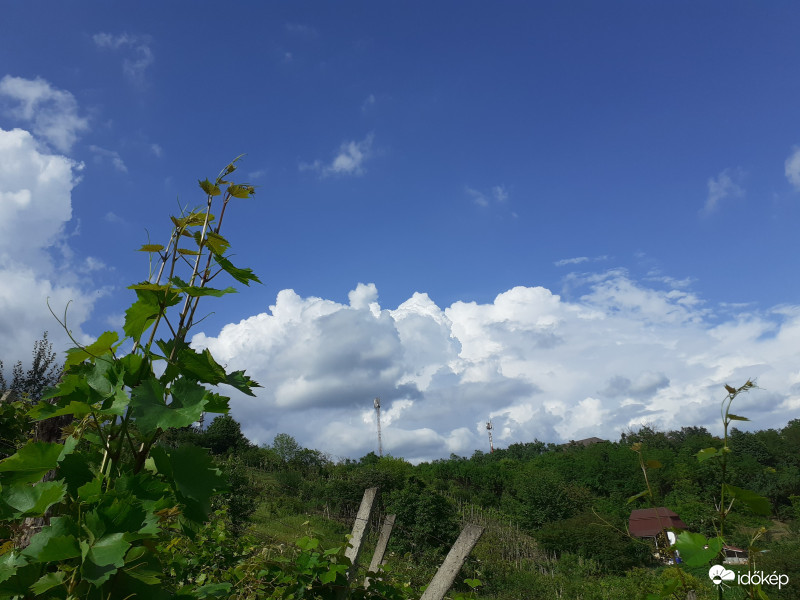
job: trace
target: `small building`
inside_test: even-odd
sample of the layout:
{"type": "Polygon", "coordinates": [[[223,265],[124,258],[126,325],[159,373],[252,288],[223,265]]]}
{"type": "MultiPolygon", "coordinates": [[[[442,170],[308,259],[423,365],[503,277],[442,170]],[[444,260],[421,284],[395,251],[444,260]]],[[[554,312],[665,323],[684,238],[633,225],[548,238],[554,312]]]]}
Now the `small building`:
{"type": "Polygon", "coordinates": [[[727,546],[723,546],[723,551],[725,556],[724,563],[727,564],[747,564],[748,560],[747,551],[736,547],[725,545],[727,546]]]}
{"type": "Polygon", "coordinates": [[[658,508],[640,509],[633,510],[629,519],[629,531],[631,536],[645,539],[652,538],[658,547],[657,537],[664,529],[669,530],[677,529],[682,530],[688,529],[686,525],[676,513],[665,507],[656,507],[658,508]]]}

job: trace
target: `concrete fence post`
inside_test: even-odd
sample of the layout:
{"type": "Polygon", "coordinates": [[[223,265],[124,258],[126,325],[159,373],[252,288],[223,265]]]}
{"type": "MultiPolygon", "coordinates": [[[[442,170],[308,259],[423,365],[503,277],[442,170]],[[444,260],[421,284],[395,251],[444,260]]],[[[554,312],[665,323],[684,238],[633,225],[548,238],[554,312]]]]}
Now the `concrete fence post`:
{"type": "MultiPolygon", "coordinates": [[[[368,570],[375,573],[379,570],[383,562],[386,550],[392,531],[396,517],[396,515],[386,515],[373,556],[368,570]]],[[[365,577],[364,588],[369,588],[369,577],[365,577]]]]}
{"type": "Polygon", "coordinates": [[[347,548],[344,555],[351,560],[352,565],[348,573],[348,580],[351,580],[358,566],[358,559],[360,554],[366,531],[374,507],[378,492],[378,487],[373,487],[365,490],[363,498],[353,526],[350,542],[352,546],[347,548]]]}
{"type": "Polygon", "coordinates": [[[465,526],[458,538],[450,550],[447,556],[421,597],[420,600],[442,600],[447,592],[453,584],[457,575],[466,559],[483,533],[484,527],[470,524],[465,526]]]}

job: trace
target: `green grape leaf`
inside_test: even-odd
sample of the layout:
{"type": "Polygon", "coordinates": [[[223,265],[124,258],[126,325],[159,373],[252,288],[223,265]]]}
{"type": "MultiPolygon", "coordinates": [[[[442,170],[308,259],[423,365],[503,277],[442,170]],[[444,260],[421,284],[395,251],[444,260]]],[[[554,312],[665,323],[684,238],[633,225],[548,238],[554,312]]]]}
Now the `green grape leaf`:
{"type": "MultiPolygon", "coordinates": [[[[206,235],[205,244],[210,249],[213,254],[223,255],[230,246],[230,244],[227,239],[215,232],[209,231],[206,235]]],[[[198,246],[200,242],[200,232],[198,232],[195,238],[198,246]]]]}
{"type": "Polygon", "coordinates": [[[730,413],[728,413],[726,417],[730,420],[743,421],[750,421],[750,419],[746,417],[741,416],[730,413]]]}
{"type": "MultiPolygon", "coordinates": [[[[47,573],[29,587],[34,594],[39,595],[55,587],[63,584],[66,574],[63,570],[50,573],[47,573]]],[[[79,556],[80,552],[76,555],[79,556]]]]}
{"type": "Polygon", "coordinates": [[[227,375],[223,367],[216,362],[208,349],[206,349],[199,353],[188,347],[179,351],[178,356],[178,363],[185,376],[191,375],[195,380],[212,385],[216,385],[225,381],[227,375]]]}
{"type": "Polygon", "coordinates": [[[215,262],[226,272],[239,282],[245,285],[249,286],[251,280],[261,284],[261,282],[257,276],[253,273],[252,269],[246,268],[236,268],[230,261],[219,254],[213,254],[215,262]]]}
{"type": "Polygon", "coordinates": [[[768,499],[752,491],[736,487],[729,484],[724,484],[724,488],[726,492],[749,508],[751,511],[764,516],[769,516],[772,512],[771,504],[768,499]]]}
{"type": "Polygon", "coordinates": [[[213,288],[198,286],[191,286],[189,285],[178,277],[173,277],[170,281],[181,291],[192,297],[198,297],[207,296],[220,297],[229,293],[235,293],[238,291],[231,287],[229,287],[223,290],[213,288]]]}
{"type": "Polygon", "coordinates": [[[125,335],[137,341],[155,320],[162,310],[162,304],[165,309],[178,303],[181,298],[180,294],[169,286],[154,286],[158,289],[149,289],[153,284],[144,283],[137,286],[130,286],[129,289],[135,289],[138,299],[126,310],[123,328],[125,335]]]}
{"type": "Polygon", "coordinates": [[[75,452],[64,457],[60,462],[58,468],[57,478],[64,479],[67,486],[68,493],[72,496],[76,496],[78,489],[93,479],[94,475],[90,467],[90,463],[89,458],[79,452],[75,452]]]}
{"type": "MultiPolygon", "coordinates": [[[[70,537],[75,539],[78,529],[71,517],[51,517],[49,526],[44,527],[32,537],[28,546],[23,550],[22,555],[34,558],[40,562],[44,562],[40,556],[52,539],[70,537]]],[[[69,553],[70,551],[64,549],[65,545],[62,539],[54,543],[53,547],[47,552],[51,555],[69,553]]],[[[76,556],[81,555],[79,550],[76,556]]],[[[77,539],[75,542],[77,548],[77,539]]]]}
{"type": "Polygon", "coordinates": [[[723,546],[723,542],[722,538],[717,537],[706,540],[704,535],[683,531],[677,537],[675,547],[679,552],[682,560],[689,566],[700,566],[708,563],[718,555],[723,546]]]}
{"type": "Polygon", "coordinates": [[[4,486],[0,494],[0,500],[9,507],[14,518],[42,516],[49,507],[61,501],[66,494],[66,487],[62,481],[50,481],[39,483],[33,486],[25,484],[17,484],[9,486],[4,486]]]}
{"type": "Polygon", "coordinates": [[[94,357],[103,355],[111,352],[114,346],[118,341],[119,337],[116,332],[104,332],[95,342],[84,348],[72,348],[67,351],[67,357],[65,361],[64,368],[66,370],[72,365],[80,364],[87,359],[94,357]]]}
{"type": "Polygon", "coordinates": [[[38,481],[49,471],[55,468],[65,449],[64,445],[57,443],[35,442],[30,441],[16,453],[0,462],[1,480],[4,486],[13,483],[32,483],[38,481]]]}
{"type": "Polygon", "coordinates": [[[705,448],[707,449],[700,450],[697,454],[697,458],[699,462],[703,462],[711,458],[718,456],[721,452],[715,448],[705,448]]]}
{"type": "Polygon", "coordinates": [[[35,557],[40,562],[58,562],[81,556],[81,551],[77,539],[71,535],[55,536],[49,538],[41,550],[35,557]]]}
{"type": "Polygon", "coordinates": [[[253,186],[242,185],[236,184],[231,184],[227,189],[227,193],[231,196],[237,198],[249,198],[254,192],[253,186]]]}
{"type": "Polygon", "coordinates": [[[27,560],[15,550],[13,550],[4,554],[0,555],[0,583],[1,583],[7,580],[16,573],[17,569],[27,564],[27,560]]]}
{"type": "Polygon", "coordinates": [[[255,397],[255,395],[252,391],[253,388],[262,386],[247,376],[243,370],[236,371],[227,375],[225,382],[241,392],[247,395],[255,397]]]}
{"type": "Polygon", "coordinates": [[[170,388],[172,400],[168,406],[165,402],[165,388],[156,378],[150,378],[132,391],[130,405],[137,424],[141,431],[147,435],[151,434],[159,429],[167,429],[171,427],[184,427],[190,425],[199,419],[208,400],[208,391],[198,384],[181,377],[170,388]]]}
{"type": "Polygon", "coordinates": [[[207,194],[211,196],[217,196],[221,194],[219,187],[212,183],[206,178],[205,180],[198,180],[199,185],[203,191],[207,194]]]}
{"type": "Polygon", "coordinates": [[[229,404],[230,398],[210,391],[208,395],[209,399],[204,408],[204,412],[219,414],[227,414],[230,409],[229,404]]]}
{"type": "Polygon", "coordinates": [[[195,446],[185,445],[169,451],[169,460],[174,478],[174,484],[180,495],[187,505],[186,515],[196,521],[203,521],[210,513],[211,509],[210,500],[213,495],[225,488],[225,478],[215,466],[212,459],[206,450],[195,446]]]}

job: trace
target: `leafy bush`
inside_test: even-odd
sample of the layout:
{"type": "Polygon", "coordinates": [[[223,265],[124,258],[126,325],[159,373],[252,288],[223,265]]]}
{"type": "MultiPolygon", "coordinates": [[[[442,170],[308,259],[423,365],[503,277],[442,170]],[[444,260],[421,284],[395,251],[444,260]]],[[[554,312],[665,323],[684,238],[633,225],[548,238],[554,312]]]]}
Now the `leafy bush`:
{"type": "Polygon", "coordinates": [[[596,561],[602,573],[623,573],[631,568],[649,565],[652,561],[652,550],[650,546],[633,539],[599,519],[593,513],[585,513],[568,519],[547,524],[535,535],[543,549],[559,554],[568,553],[596,561]]]}

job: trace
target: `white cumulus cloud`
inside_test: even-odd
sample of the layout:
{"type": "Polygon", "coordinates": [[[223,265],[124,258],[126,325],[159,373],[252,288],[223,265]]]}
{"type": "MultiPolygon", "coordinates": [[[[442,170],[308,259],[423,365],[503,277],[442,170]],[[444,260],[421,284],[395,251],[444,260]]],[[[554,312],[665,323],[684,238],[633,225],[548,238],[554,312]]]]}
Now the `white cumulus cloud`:
{"type": "Polygon", "coordinates": [[[618,269],[582,278],[583,295],[569,301],[543,287],[516,287],[499,294],[492,303],[458,302],[441,308],[424,293],[416,293],[394,309],[380,307],[374,284],[359,284],[349,295],[349,305],[281,290],[270,310],[224,327],[216,337],[200,333],[192,340],[195,347],[206,347],[229,368],[244,369],[263,385],[255,399],[236,395],[232,405],[248,436],[263,443],[284,430],[302,443],[337,455],[359,456],[377,448],[372,400],[381,396],[384,450],[416,461],[485,449],[485,421],[493,419],[498,445],[537,439],[555,442],[594,436],[617,440],[620,431],[648,422],[667,428],[698,424],[716,430],[723,383],[740,384],[753,376],[764,389],[741,400],[740,410],[752,418],[754,427],[784,426],[800,403],[800,372],[797,367],[800,338],[800,307],[780,307],[763,313],[742,311],[733,319],[723,320],[686,288],[654,289],[618,269]]]}
{"type": "Polygon", "coordinates": [[[75,336],[86,341],[79,327],[87,318],[93,303],[93,296],[87,293],[78,282],[75,274],[103,268],[96,260],[88,258],[80,265],[55,264],[49,250],[64,244],[64,227],[72,218],[71,192],[77,183],[81,165],[65,156],[45,153],[30,132],[19,129],[8,131],[0,129],[0,357],[8,366],[17,360],[27,361],[34,342],[48,329],[50,339],[60,352],[68,347],[67,337],[50,313],[47,303],[61,316],[69,302],[69,323],[75,336]]]}

